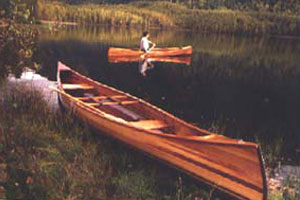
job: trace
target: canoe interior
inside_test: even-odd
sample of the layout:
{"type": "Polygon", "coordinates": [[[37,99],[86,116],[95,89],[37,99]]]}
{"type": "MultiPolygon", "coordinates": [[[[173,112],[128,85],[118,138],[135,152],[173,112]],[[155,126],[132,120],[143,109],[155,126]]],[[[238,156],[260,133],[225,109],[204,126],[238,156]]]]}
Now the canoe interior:
{"type": "Polygon", "coordinates": [[[208,135],[205,131],[197,130],[181,123],[164,113],[158,111],[148,104],[141,100],[124,93],[106,87],[84,78],[79,75],[68,70],[62,70],[60,76],[62,87],[66,93],[94,108],[111,115],[120,121],[120,119],[127,123],[136,127],[167,134],[191,136],[204,136],[208,135]]]}

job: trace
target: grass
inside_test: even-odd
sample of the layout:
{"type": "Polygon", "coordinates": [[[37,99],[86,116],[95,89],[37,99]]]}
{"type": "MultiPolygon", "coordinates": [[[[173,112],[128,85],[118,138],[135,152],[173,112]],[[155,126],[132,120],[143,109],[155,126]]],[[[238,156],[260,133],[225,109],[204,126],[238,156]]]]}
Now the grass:
{"type": "MultiPolygon", "coordinates": [[[[14,87],[7,91],[2,91],[3,99],[1,99],[1,124],[0,128],[2,144],[1,149],[1,161],[7,165],[7,173],[8,177],[6,182],[2,184],[6,190],[6,198],[11,199],[86,199],[104,198],[107,194],[106,185],[112,184],[111,178],[113,171],[111,163],[107,156],[97,142],[93,142],[92,133],[86,125],[78,121],[72,116],[68,114],[62,115],[50,109],[43,100],[41,95],[38,91],[18,86],[14,87]]],[[[146,186],[142,184],[140,193],[129,195],[138,197],[144,195],[143,191],[146,186]]],[[[120,173],[118,170],[114,173],[120,173]]],[[[145,182],[147,177],[144,177],[145,182]]]]}
{"type": "MultiPolygon", "coordinates": [[[[209,192],[202,189],[207,187],[199,186],[191,181],[182,174],[147,157],[109,138],[101,136],[87,125],[69,113],[62,114],[48,105],[40,92],[35,89],[21,85],[10,85],[2,88],[0,92],[1,96],[0,103],[0,145],[0,165],[5,167],[0,168],[0,176],[5,171],[5,178],[1,178],[0,184],[5,190],[6,199],[137,199],[193,199],[208,196],[209,192]]],[[[213,199],[219,199],[217,194],[213,199]]]]}
{"type": "Polygon", "coordinates": [[[222,8],[214,10],[204,9],[191,9],[184,5],[161,1],[155,2],[136,2],[125,4],[106,5],[88,4],[72,5],[55,2],[50,3],[42,2],[38,2],[37,19],[60,21],[65,21],[78,22],[82,24],[105,24],[123,26],[155,27],[166,28],[171,28],[190,29],[205,32],[228,33],[242,33],[251,35],[258,34],[293,35],[298,35],[300,32],[300,20],[299,16],[293,15],[286,13],[272,13],[265,11],[260,12],[256,11],[239,11],[222,8]]]}
{"type": "Polygon", "coordinates": [[[2,160],[7,166],[7,171],[8,179],[3,185],[6,190],[6,197],[9,199],[59,199],[87,197],[100,197],[104,195],[104,190],[96,189],[107,182],[106,170],[104,169],[109,167],[98,154],[97,146],[91,143],[83,133],[88,133],[84,125],[79,125],[69,116],[64,117],[50,110],[41,96],[39,92],[18,86],[13,88],[8,92],[2,92],[1,107],[2,112],[0,120],[1,124],[1,137],[2,143],[1,150],[2,160]],[[88,141],[83,143],[84,138],[88,141]]]}
{"type": "Polygon", "coordinates": [[[42,19],[58,21],[72,21],[87,24],[100,24],[119,25],[123,25],[127,26],[132,25],[139,25],[160,26],[164,26],[171,25],[174,23],[167,16],[162,13],[158,12],[153,12],[147,9],[137,9],[131,6],[123,5],[107,5],[103,6],[90,4],[87,4],[83,6],[63,4],[59,3],[39,3],[38,6],[38,11],[37,15],[38,19],[42,19]]]}

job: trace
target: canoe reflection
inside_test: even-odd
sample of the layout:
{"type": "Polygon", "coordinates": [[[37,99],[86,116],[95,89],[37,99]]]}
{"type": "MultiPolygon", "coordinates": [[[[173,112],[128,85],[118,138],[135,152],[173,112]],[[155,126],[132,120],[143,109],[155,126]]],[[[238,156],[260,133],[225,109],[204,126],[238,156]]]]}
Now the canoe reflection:
{"type": "Polygon", "coordinates": [[[167,57],[150,57],[134,56],[128,57],[130,56],[109,56],[107,60],[111,63],[131,62],[137,62],[139,63],[138,68],[141,75],[145,77],[146,75],[146,71],[154,68],[154,62],[166,62],[183,64],[190,65],[191,61],[191,56],[187,56],[167,57]]]}
{"type": "Polygon", "coordinates": [[[183,64],[190,65],[191,61],[191,56],[186,56],[168,57],[155,57],[157,58],[146,57],[144,58],[140,56],[130,56],[132,57],[124,56],[109,56],[108,59],[109,62],[113,63],[130,62],[140,62],[145,60],[146,59],[151,59],[153,63],[154,62],[167,62],[183,64]]]}
{"type": "Polygon", "coordinates": [[[140,72],[142,76],[146,76],[146,71],[154,68],[154,64],[151,62],[155,59],[148,58],[150,59],[145,59],[139,62],[139,72],[140,72]]]}

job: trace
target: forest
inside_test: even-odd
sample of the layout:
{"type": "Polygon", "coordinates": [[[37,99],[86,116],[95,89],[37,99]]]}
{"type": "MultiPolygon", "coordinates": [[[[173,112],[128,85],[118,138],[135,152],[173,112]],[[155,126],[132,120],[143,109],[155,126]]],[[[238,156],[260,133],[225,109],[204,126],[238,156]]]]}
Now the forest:
{"type": "MultiPolygon", "coordinates": [[[[273,12],[282,12],[284,11],[292,13],[298,13],[300,9],[300,5],[299,1],[295,0],[290,0],[286,1],[280,0],[169,0],[169,2],[183,4],[187,4],[190,8],[207,9],[217,9],[224,8],[238,10],[247,10],[245,11],[252,10],[259,11],[261,10],[273,12]]],[[[129,3],[130,2],[147,2],[152,1],[150,0],[94,0],[44,0],[49,2],[54,1],[58,1],[70,4],[94,3],[101,4],[129,3]]],[[[156,2],[157,0],[151,0],[156,2]]]]}

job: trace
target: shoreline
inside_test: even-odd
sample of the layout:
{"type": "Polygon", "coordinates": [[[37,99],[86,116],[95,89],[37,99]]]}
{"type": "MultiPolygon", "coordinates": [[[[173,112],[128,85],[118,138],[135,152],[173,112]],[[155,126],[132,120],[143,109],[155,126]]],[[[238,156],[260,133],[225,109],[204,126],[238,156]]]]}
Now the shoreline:
{"type": "MultiPolygon", "coordinates": [[[[280,197],[285,195],[296,198],[300,192],[297,188],[297,183],[300,183],[300,166],[282,165],[280,163],[274,168],[268,168],[266,173],[267,179],[269,197],[274,197],[272,196],[280,197]]],[[[29,87],[40,92],[42,96],[45,100],[50,108],[56,110],[58,109],[58,105],[57,96],[48,86],[55,86],[56,81],[51,81],[44,77],[38,74],[31,70],[26,70],[19,79],[12,76],[9,76],[7,83],[4,90],[9,90],[10,86],[16,84],[20,85],[24,85],[25,87],[29,87]]]]}
{"type": "Polygon", "coordinates": [[[135,3],[107,5],[91,4],[72,5],[60,3],[49,3],[39,4],[36,19],[52,23],[57,21],[59,24],[74,25],[98,25],[102,24],[114,26],[127,27],[133,27],[183,30],[198,31],[206,33],[216,33],[252,35],[262,35],[264,36],[269,35],[298,36],[300,32],[300,16],[283,13],[279,13],[252,11],[244,11],[225,9],[206,10],[204,9],[190,9],[183,5],[167,2],[161,2],[147,3],[135,2],[135,3]]]}
{"type": "MultiPolygon", "coordinates": [[[[233,35],[247,37],[262,37],[278,39],[287,40],[300,40],[300,36],[294,35],[281,35],[277,34],[253,35],[246,35],[231,33],[226,33],[208,32],[191,29],[176,27],[166,27],[162,30],[174,30],[180,32],[186,32],[204,34],[214,34],[229,35],[233,35]]],[[[142,28],[139,26],[135,26],[133,25],[129,27],[119,26],[120,25],[102,24],[82,24],[77,22],[67,21],[60,21],[40,20],[36,20],[38,26],[39,25],[50,25],[70,27],[74,26],[83,27],[95,27],[122,28],[137,29],[142,28]]],[[[149,30],[161,30],[163,29],[159,27],[149,27],[149,30]]]]}
{"type": "Polygon", "coordinates": [[[76,22],[66,21],[57,21],[45,20],[40,19],[36,20],[36,22],[37,24],[46,25],[44,24],[49,25],[49,24],[52,25],[60,25],[75,26],[80,25],[80,24],[76,22]]]}

